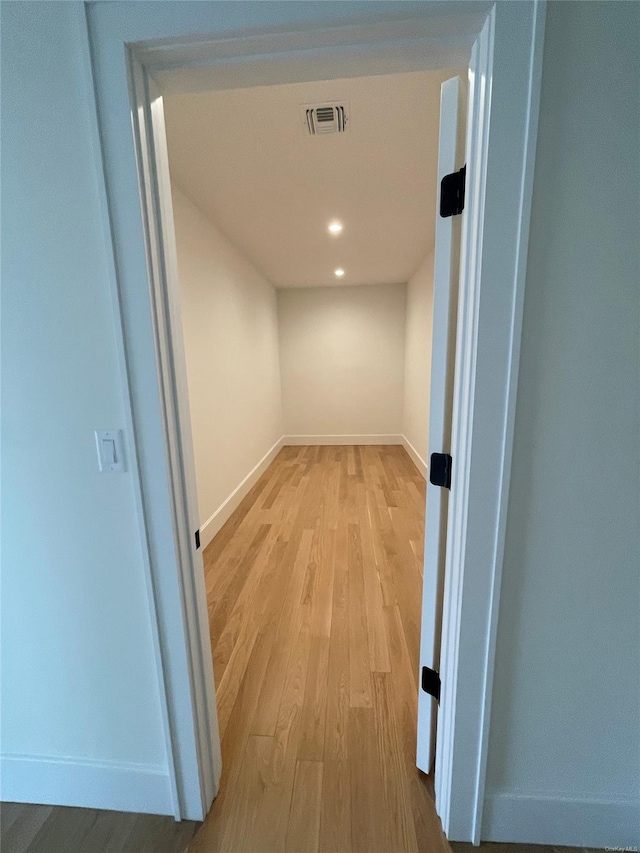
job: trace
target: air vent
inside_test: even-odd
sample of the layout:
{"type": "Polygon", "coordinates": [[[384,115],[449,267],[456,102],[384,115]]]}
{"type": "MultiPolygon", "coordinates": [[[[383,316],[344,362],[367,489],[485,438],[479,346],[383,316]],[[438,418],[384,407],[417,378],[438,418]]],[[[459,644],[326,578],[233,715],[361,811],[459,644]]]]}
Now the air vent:
{"type": "Polygon", "coordinates": [[[346,130],[348,121],[348,104],[344,102],[326,102],[326,103],[302,106],[303,122],[309,134],[313,136],[317,135],[341,133],[346,130]]]}

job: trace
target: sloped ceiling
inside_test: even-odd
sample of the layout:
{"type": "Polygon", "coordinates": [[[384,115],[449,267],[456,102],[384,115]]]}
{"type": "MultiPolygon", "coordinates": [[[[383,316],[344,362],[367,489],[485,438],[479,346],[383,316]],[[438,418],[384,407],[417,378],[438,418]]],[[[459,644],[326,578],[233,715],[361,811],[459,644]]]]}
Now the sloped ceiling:
{"type": "Polygon", "coordinates": [[[437,151],[440,83],[456,73],[451,71],[421,71],[401,74],[165,96],[165,112],[172,178],[241,252],[277,287],[289,287],[406,282],[433,245],[436,201],[437,151]],[[335,100],[349,104],[349,125],[346,133],[311,137],[303,123],[301,105],[335,100]],[[345,227],[341,235],[335,238],[326,233],[329,221],[339,219],[345,227]],[[346,270],[343,279],[337,279],[333,273],[338,266],[346,270]]]}

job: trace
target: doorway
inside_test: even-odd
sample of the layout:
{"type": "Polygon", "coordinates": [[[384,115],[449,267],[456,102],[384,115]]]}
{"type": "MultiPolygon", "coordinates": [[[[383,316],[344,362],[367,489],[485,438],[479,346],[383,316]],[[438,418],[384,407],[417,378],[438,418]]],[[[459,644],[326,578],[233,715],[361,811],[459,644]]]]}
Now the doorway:
{"type": "MultiPolygon", "coordinates": [[[[504,521],[504,496],[508,475],[519,330],[536,117],[543,16],[536,3],[494,6],[485,22],[469,24],[462,7],[453,13],[464,23],[448,43],[475,43],[477,96],[471,112],[474,134],[470,150],[476,179],[469,194],[469,230],[463,271],[456,371],[456,403],[462,415],[453,445],[457,453],[449,517],[455,532],[446,559],[452,570],[445,588],[445,605],[441,759],[446,765],[438,777],[436,800],[446,831],[454,838],[479,838],[493,649],[504,521]],[[474,580],[467,575],[467,543],[473,543],[474,580]],[[470,749],[453,749],[457,742],[477,745],[470,749]],[[478,500],[474,483],[481,487],[482,500],[478,500]],[[465,612],[464,631],[459,617],[465,612]]],[[[161,89],[173,71],[193,62],[209,73],[204,55],[223,57],[242,55],[250,61],[237,63],[243,76],[254,73],[268,43],[280,74],[289,48],[309,43],[302,24],[276,34],[265,31],[242,37],[136,44],[146,37],[180,36],[186,25],[183,12],[171,10],[156,23],[137,11],[114,27],[113,9],[90,9],[92,38],[99,54],[102,73],[97,77],[119,276],[118,283],[140,456],[139,469],[161,662],[160,679],[165,688],[170,771],[174,778],[176,815],[202,815],[216,790],[215,708],[208,699],[211,685],[202,653],[202,591],[197,589],[190,476],[179,453],[181,429],[178,401],[184,391],[175,380],[170,297],[165,286],[167,266],[161,228],[170,214],[163,206],[162,174],[154,167],[158,155],[154,121],[162,122],[161,89]],[[140,201],[131,183],[134,151],[141,176],[151,291],[150,306],[139,299],[141,248],[126,224],[139,219],[140,201]],[[135,146],[126,142],[128,120],[121,68],[123,40],[127,46],[134,111],[135,146]],[[186,682],[191,701],[188,715],[181,699],[186,682]],[[157,380],[162,391],[159,409],[151,389],[157,380]],[[178,610],[174,593],[176,569],[180,595],[178,610]],[[187,655],[169,655],[185,642],[187,655]],[[150,344],[160,363],[159,375],[150,353],[150,344]],[[193,788],[194,769],[200,781],[197,794],[193,788]],[[146,324],[154,316],[152,337],[146,324]],[[170,489],[162,482],[168,470],[170,489]]],[[[434,17],[442,13],[435,6],[420,8],[421,19],[384,21],[315,30],[316,59],[339,44],[359,45],[356,61],[394,62],[399,41],[410,40],[415,62],[425,62],[424,44],[431,39],[442,55],[442,26],[433,30],[434,17]]],[[[203,21],[192,21],[191,31],[203,33],[203,21]]],[[[209,32],[218,28],[212,17],[209,32]]]]}
{"type": "Polygon", "coordinates": [[[455,72],[447,70],[171,95],[163,98],[199,514],[199,520],[223,762],[220,791],[199,838],[218,838],[222,849],[323,849],[413,850],[441,845],[443,838],[433,807],[433,785],[415,767],[429,391],[441,83],[455,72]],[[340,123],[316,134],[306,121],[308,110],[340,111],[340,123]],[[252,790],[252,809],[247,813],[246,790],[252,790]]]}

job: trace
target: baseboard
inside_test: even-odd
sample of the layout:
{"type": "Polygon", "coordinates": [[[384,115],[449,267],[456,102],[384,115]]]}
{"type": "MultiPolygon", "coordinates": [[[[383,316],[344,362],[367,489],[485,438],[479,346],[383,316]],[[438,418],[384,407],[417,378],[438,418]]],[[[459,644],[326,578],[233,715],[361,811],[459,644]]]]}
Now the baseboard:
{"type": "Polygon", "coordinates": [[[402,445],[426,481],[427,475],[427,464],[418,453],[415,448],[403,434],[402,439],[402,445]]]}
{"type": "Polygon", "coordinates": [[[160,766],[78,760],[49,757],[10,754],[0,757],[0,800],[4,801],[80,807],[164,815],[174,814],[169,775],[166,769],[160,766]]]}
{"type": "Polygon", "coordinates": [[[505,842],[598,848],[638,849],[640,845],[640,803],[631,801],[621,801],[613,802],[496,794],[486,796],[481,837],[483,841],[505,842]]]}
{"type": "Polygon", "coordinates": [[[402,445],[402,436],[398,435],[380,435],[368,434],[366,435],[287,435],[283,437],[283,446],[318,445],[346,446],[351,445],[402,445]]]}
{"type": "Polygon", "coordinates": [[[201,547],[204,549],[209,544],[260,477],[271,463],[285,442],[282,436],[269,450],[216,511],[201,525],[200,532],[201,547]]]}

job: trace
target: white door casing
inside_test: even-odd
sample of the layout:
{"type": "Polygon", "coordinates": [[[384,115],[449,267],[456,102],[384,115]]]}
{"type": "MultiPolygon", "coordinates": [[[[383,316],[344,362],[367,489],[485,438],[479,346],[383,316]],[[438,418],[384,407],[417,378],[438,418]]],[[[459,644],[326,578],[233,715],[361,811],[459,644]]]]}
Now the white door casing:
{"type": "Polygon", "coordinates": [[[186,606],[197,612],[197,616],[190,621],[195,629],[188,633],[192,665],[200,676],[193,679],[197,734],[201,755],[206,763],[201,774],[202,799],[204,804],[210,803],[218,792],[222,765],[221,750],[203,560],[199,534],[200,518],[197,497],[196,472],[192,438],[191,413],[188,392],[186,360],[184,344],[177,255],[169,163],[162,95],[153,79],[149,77],[147,83],[150,105],[150,118],[153,135],[153,153],[158,189],[158,220],[162,230],[163,259],[166,279],[175,285],[164,288],[167,300],[166,311],[169,327],[168,334],[171,346],[170,364],[174,374],[172,382],[177,404],[175,408],[175,427],[180,450],[180,460],[176,460],[176,467],[182,477],[185,497],[183,531],[192,568],[193,585],[186,606]]]}
{"type": "Polygon", "coordinates": [[[101,149],[97,149],[97,171],[105,170],[109,251],[114,258],[113,297],[119,313],[118,334],[122,336],[133,442],[135,442],[135,487],[139,490],[141,540],[146,544],[150,621],[158,647],[158,681],[166,687],[167,761],[175,780],[175,815],[202,820],[219,771],[219,742],[204,743],[199,722],[211,701],[201,650],[195,647],[202,617],[201,589],[196,574],[187,483],[183,471],[174,468],[175,448],[180,439],[173,410],[181,394],[159,355],[171,333],[168,281],[150,255],[162,251],[161,192],[151,147],[142,140],[153,137],[152,103],[161,111],[161,102],[149,92],[151,80],[184,84],[186,71],[206,74],[208,85],[255,85],[465,64],[474,41],[476,77],[470,76],[470,109],[481,110],[491,133],[467,147],[478,159],[484,190],[468,213],[470,241],[466,282],[461,274],[461,304],[458,313],[454,407],[460,414],[452,434],[453,482],[449,512],[441,655],[442,703],[436,757],[436,806],[450,840],[478,840],[481,821],[504,530],[505,526],[545,17],[542,0],[503,3],[336,3],[330,24],[324,16],[323,4],[257,4],[247,20],[245,4],[165,2],[160,4],[86,3],[93,72],[87,88],[95,89],[101,149]],[[471,89],[487,93],[471,106],[471,89]]]}
{"type": "Polygon", "coordinates": [[[193,714],[192,727],[193,740],[187,742],[175,725],[176,708],[186,697],[169,693],[168,700],[171,706],[169,738],[172,752],[176,754],[175,813],[181,818],[192,816],[199,803],[203,817],[218,790],[222,763],[202,555],[194,542],[199,519],[182,328],[175,234],[162,96],[154,80],[130,51],[128,57],[133,130],[135,135],[141,195],[140,200],[147,240],[147,257],[157,365],[162,407],[166,462],[173,487],[170,494],[170,509],[177,562],[184,568],[178,590],[184,633],[180,639],[187,651],[189,699],[193,714]],[[188,769],[195,761],[200,769],[197,774],[189,773],[188,769]]]}

